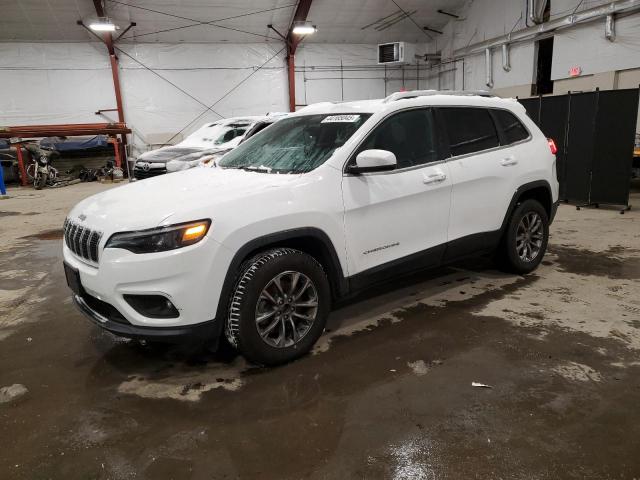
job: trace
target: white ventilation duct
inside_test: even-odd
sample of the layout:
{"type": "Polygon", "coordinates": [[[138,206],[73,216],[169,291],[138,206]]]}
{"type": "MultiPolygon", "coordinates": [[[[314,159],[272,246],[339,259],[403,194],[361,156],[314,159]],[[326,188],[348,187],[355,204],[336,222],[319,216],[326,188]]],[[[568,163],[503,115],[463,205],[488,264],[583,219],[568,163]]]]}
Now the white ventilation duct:
{"type": "Polygon", "coordinates": [[[527,0],[527,4],[528,10],[527,14],[529,22],[533,24],[538,24],[543,23],[544,19],[543,18],[547,3],[547,0],[527,0]]]}
{"type": "Polygon", "coordinates": [[[509,44],[506,43],[502,45],[502,67],[504,71],[508,72],[511,70],[510,59],[510,51],[509,44]]]}
{"type": "Polygon", "coordinates": [[[609,14],[611,15],[607,15],[605,25],[605,38],[611,42],[615,41],[616,34],[615,31],[615,18],[613,14],[609,14]]]}
{"type": "Polygon", "coordinates": [[[493,80],[492,59],[492,52],[490,48],[485,49],[485,57],[486,79],[486,86],[492,89],[494,84],[493,80]]]}

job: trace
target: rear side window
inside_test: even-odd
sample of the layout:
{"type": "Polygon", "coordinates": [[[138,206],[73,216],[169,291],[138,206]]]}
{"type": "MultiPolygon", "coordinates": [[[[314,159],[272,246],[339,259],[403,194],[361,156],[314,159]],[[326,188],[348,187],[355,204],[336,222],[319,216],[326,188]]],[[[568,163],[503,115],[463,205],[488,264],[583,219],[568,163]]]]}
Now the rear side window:
{"type": "Polygon", "coordinates": [[[527,130],[518,118],[511,112],[504,110],[495,109],[493,112],[498,124],[502,131],[506,145],[512,144],[525,139],[529,137],[529,134],[527,130]]]}
{"type": "Polygon", "coordinates": [[[499,146],[499,138],[492,118],[488,110],[483,108],[474,108],[456,107],[454,108],[444,108],[440,109],[448,133],[450,145],[450,151],[452,156],[462,155],[485,150],[499,146]]]}

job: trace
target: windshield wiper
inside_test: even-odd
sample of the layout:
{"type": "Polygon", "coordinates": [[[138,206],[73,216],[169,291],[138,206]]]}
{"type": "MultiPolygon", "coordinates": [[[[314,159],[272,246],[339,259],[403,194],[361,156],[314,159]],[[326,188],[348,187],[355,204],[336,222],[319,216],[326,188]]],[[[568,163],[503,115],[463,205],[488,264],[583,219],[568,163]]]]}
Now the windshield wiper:
{"type": "Polygon", "coordinates": [[[277,169],[270,167],[262,166],[264,165],[258,166],[245,165],[243,166],[228,166],[218,165],[224,169],[237,169],[246,171],[259,173],[278,174],[296,174],[305,173],[304,171],[300,171],[287,169],[277,169]]]}
{"type": "Polygon", "coordinates": [[[237,168],[247,171],[257,172],[264,173],[270,173],[274,170],[272,168],[263,166],[241,166],[237,168]]]}

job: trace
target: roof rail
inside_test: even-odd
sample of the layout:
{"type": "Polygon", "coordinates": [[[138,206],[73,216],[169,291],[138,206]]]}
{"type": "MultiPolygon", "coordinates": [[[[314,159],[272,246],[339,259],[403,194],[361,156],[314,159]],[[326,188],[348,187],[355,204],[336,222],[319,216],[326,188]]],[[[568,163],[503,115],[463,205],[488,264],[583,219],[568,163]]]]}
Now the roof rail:
{"type": "Polygon", "coordinates": [[[386,97],[382,102],[387,103],[403,99],[408,99],[426,96],[442,95],[461,96],[471,96],[494,97],[490,92],[481,90],[475,91],[434,90],[412,90],[414,91],[396,92],[386,97]]]}

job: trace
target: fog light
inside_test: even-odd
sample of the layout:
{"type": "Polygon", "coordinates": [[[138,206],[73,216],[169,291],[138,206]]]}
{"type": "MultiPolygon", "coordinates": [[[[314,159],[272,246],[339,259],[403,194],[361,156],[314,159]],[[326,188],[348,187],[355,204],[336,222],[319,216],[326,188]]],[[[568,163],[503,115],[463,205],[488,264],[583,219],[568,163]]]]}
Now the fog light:
{"type": "Polygon", "coordinates": [[[179,316],[179,312],[169,299],[161,295],[139,295],[125,294],[123,296],[125,300],[137,313],[149,318],[176,318],[179,316]]]}

